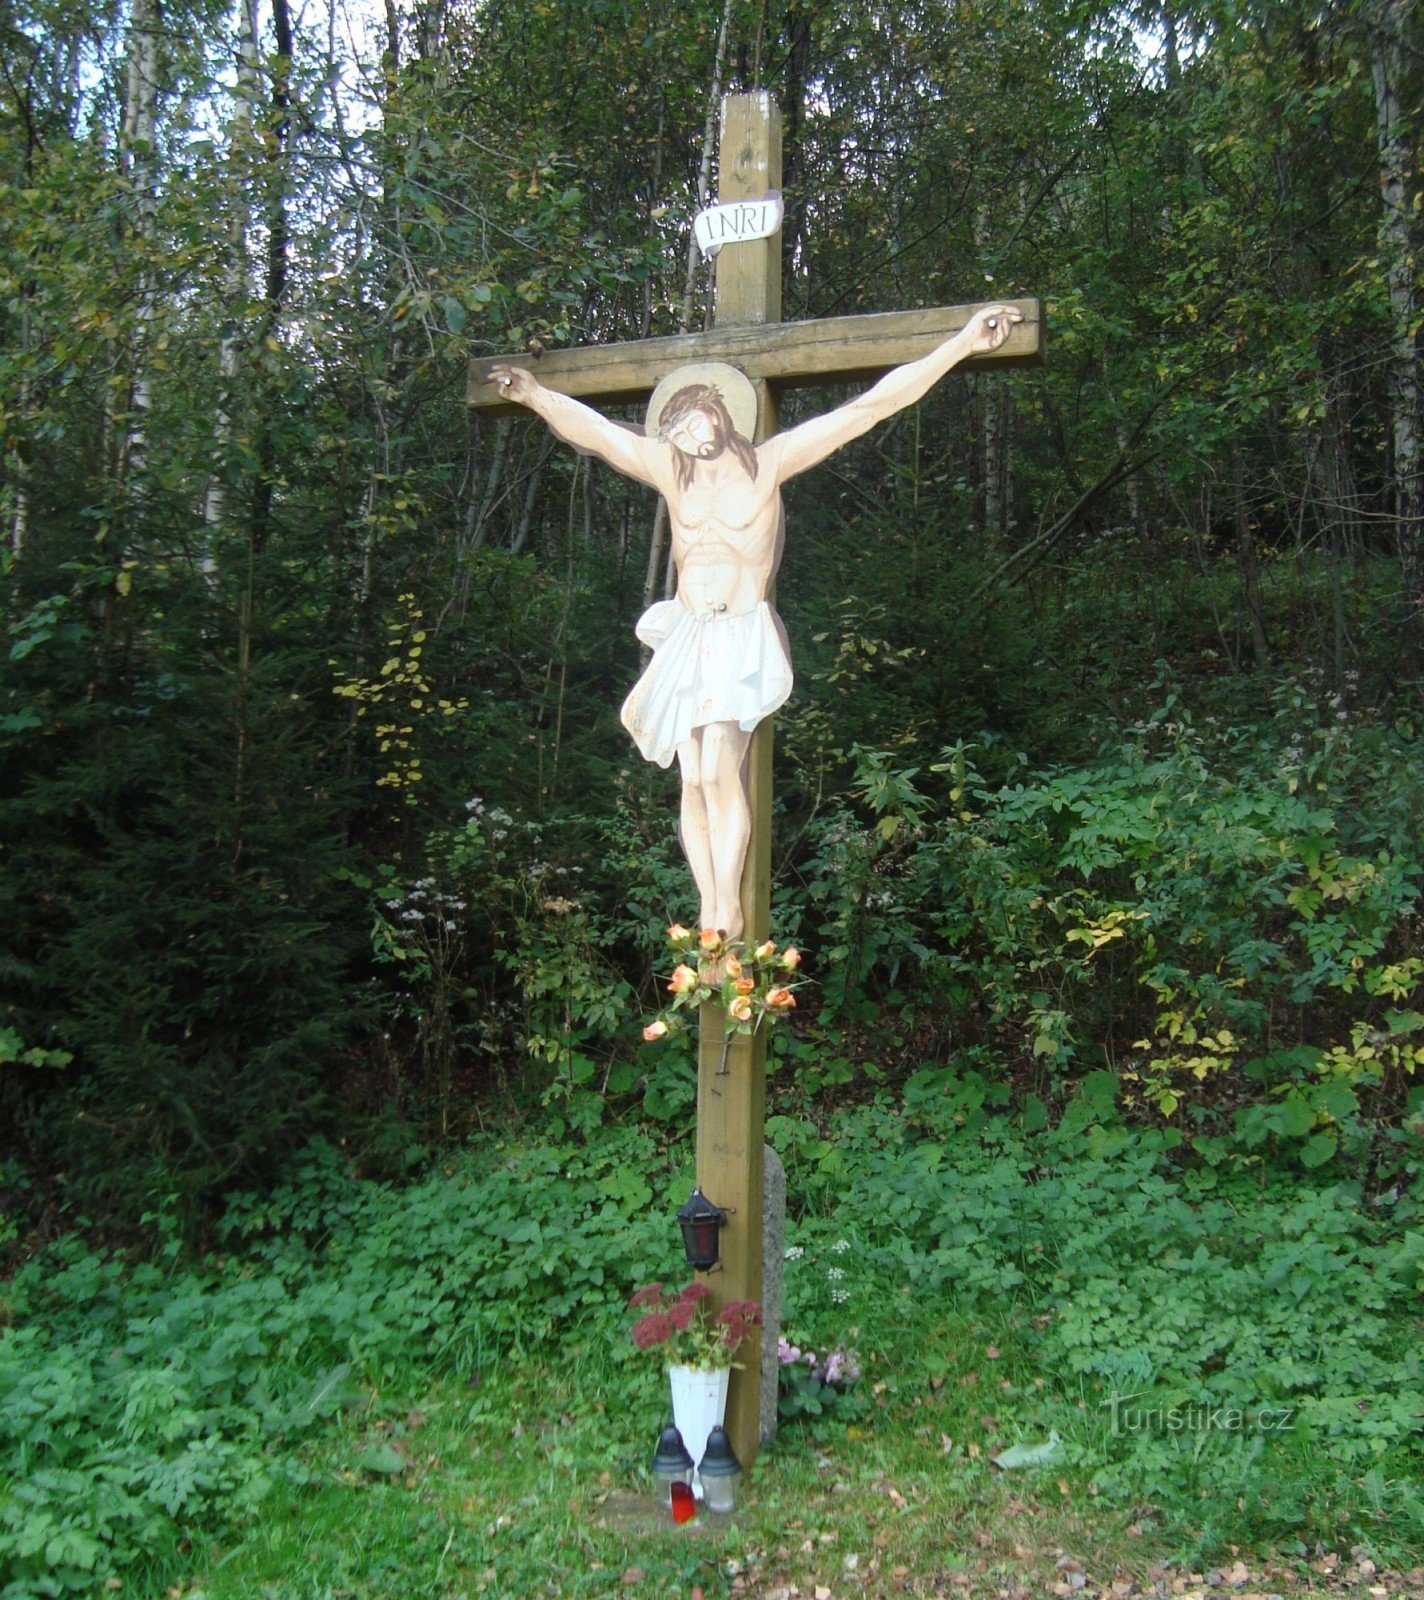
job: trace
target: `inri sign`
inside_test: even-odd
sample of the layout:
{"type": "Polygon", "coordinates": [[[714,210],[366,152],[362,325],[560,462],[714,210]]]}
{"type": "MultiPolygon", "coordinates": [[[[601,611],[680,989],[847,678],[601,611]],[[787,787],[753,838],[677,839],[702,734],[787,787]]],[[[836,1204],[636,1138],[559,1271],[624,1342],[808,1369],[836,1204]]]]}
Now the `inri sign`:
{"type": "Polygon", "coordinates": [[[694,236],[704,256],[714,256],[723,244],[745,242],[771,236],[780,228],[783,216],[783,202],[779,193],[771,192],[761,199],[714,204],[697,214],[694,219],[694,236]]]}

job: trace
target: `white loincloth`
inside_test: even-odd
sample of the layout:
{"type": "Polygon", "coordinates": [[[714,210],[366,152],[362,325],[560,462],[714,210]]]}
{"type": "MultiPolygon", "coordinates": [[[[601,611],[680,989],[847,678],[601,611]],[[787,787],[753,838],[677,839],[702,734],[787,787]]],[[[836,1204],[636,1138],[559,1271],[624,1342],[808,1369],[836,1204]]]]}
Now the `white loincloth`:
{"type": "Polygon", "coordinates": [[[621,707],[620,718],[645,758],[667,768],[695,728],[714,722],[734,722],[747,732],[785,703],[795,682],[780,618],[766,600],[745,613],[693,613],[676,599],[653,604],[637,622],[636,636],[653,649],[653,658],[621,707]]]}

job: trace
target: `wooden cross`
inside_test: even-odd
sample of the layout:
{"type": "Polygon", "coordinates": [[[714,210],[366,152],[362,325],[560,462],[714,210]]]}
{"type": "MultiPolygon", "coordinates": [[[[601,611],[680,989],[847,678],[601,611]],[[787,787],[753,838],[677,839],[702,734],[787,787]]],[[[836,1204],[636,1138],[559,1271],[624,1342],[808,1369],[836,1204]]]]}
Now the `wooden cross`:
{"type": "MultiPolygon", "coordinates": [[[[972,305],[781,324],[780,232],[759,240],[724,245],[715,259],[715,327],[707,332],[542,354],[471,360],[466,402],[487,414],[522,411],[502,400],[487,376],[494,365],[528,366],[548,388],[594,403],[623,404],[645,401],[662,376],[689,362],[722,361],[742,368],[758,393],[757,444],[778,431],[778,391],[790,386],[873,381],[892,368],[926,355],[963,328],[980,307],[972,305]]],[[[723,1077],[723,1018],[718,1006],[706,1005],[700,1019],[696,1165],[698,1187],[731,1214],[721,1234],[722,1269],[709,1277],[716,1303],[762,1298],[762,1248],[765,1033],[733,1036],[723,1077]]],[[[780,110],[767,92],[727,95],[722,102],[718,197],[721,202],[759,199],[781,187],[780,110]]],[[[747,785],[753,828],[740,887],[746,937],[754,944],[769,936],[772,718],[757,726],[748,753],[747,785]]],[[[737,1456],[749,1471],[759,1446],[760,1343],[743,1348],[731,1383],[726,1424],[737,1456]]],[[[962,367],[1033,365],[1043,359],[1043,322],[1038,300],[1009,301],[1024,317],[997,352],[963,362],[962,367]]]]}

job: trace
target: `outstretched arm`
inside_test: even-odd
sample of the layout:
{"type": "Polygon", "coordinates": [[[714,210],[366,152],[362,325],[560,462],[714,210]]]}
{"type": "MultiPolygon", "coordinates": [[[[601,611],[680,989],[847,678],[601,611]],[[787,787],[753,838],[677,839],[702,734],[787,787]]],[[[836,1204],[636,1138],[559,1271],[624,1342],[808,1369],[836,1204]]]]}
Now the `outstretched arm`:
{"type": "Polygon", "coordinates": [[[497,366],[488,374],[503,398],[522,404],[539,414],[558,438],[582,451],[592,453],[626,475],[659,489],[662,485],[657,474],[660,446],[628,426],[611,420],[573,398],[548,389],[524,368],[497,366]]]}
{"type": "Polygon", "coordinates": [[[778,483],[804,472],[880,422],[919,400],[958,363],[969,356],[992,353],[1007,339],[1014,325],[1024,319],[1014,307],[995,305],[980,310],[961,331],[925,357],[892,370],[861,396],[830,412],[814,418],[770,439],[758,451],[774,463],[778,483]]]}

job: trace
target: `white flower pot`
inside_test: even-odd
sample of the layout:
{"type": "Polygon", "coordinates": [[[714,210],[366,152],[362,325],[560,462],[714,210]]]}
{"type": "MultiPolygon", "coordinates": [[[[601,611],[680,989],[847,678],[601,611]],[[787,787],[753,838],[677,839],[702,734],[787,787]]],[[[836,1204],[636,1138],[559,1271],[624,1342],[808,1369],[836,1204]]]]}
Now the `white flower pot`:
{"type": "MultiPolygon", "coordinates": [[[[695,1464],[700,1464],[711,1428],[724,1424],[731,1368],[705,1369],[672,1365],[668,1370],[675,1423],[695,1464]]],[[[699,1475],[693,1471],[693,1489],[698,1498],[704,1497],[699,1475]]]]}

